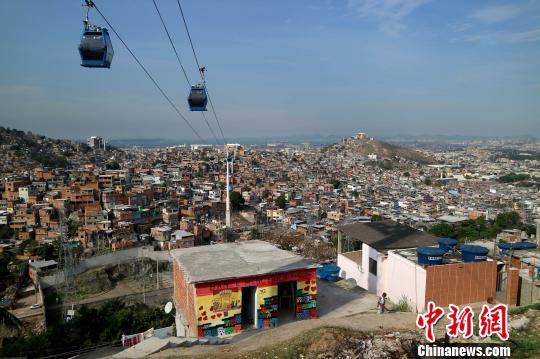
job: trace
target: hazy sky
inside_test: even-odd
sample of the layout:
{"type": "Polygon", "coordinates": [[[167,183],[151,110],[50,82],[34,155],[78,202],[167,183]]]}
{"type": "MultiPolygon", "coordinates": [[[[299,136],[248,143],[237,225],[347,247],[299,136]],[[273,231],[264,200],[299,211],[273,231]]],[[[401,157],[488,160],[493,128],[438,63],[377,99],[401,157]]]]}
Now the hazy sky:
{"type": "MultiPolygon", "coordinates": [[[[207,67],[207,79],[226,137],[314,134],[350,134],[361,131],[377,135],[411,134],[540,135],[540,1],[406,0],[182,0],[200,61],[207,67]]],[[[83,9],[79,0],[1,0],[0,21],[2,25],[0,68],[0,125],[22,129],[57,137],[83,138],[94,134],[109,138],[192,138],[193,134],[148,80],[117,38],[112,35],[115,53],[111,70],[81,68],[77,48],[82,27],[83,9]]],[[[150,0],[94,0],[120,34],[203,137],[211,137],[199,113],[189,113],[186,98],[189,90],[150,0]]],[[[184,64],[193,80],[197,77],[196,68],[180,18],[176,0],[157,0],[184,64]]],[[[92,10],[90,19],[100,26],[105,22],[92,10]]]]}

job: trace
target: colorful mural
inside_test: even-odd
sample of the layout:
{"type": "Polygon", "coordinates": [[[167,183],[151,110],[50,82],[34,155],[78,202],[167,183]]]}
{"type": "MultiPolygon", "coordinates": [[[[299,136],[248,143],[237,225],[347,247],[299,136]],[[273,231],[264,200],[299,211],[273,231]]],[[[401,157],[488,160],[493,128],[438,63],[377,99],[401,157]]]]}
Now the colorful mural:
{"type": "Polygon", "coordinates": [[[208,336],[227,337],[240,333],[242,326],[242,287],[256,287],[255,296],[256,317],[254,322],[257,328],[261,329],[277,327],[279,322],[278,318],[279,298],[278,283],[295,282],[297,290],[295,294],[296,300],[294,311],[297,319],[309,319],[317,317],[317,287],[315,269],[309,269],[259,276],[234,279],[208,283],[197,284],[196,289],[195,307],[197,314],[197,336],[208,336]]]}
{"type": "Polygon", "coordinates": [[[297,281],[296,302],[295,314],[297,319],[311,319],[317,317],[317,289],[316,278],[307,280],[297,281]]]}
{"type": "Polygon", "coordinates": [[[278,285],[271,285],[269,286],[257,288],[257,294],[256,292],[257,302],[257,328],[261,329],[274,327],[278,326],[278,285]]]}
{"type": "Polygon", "coordinates": [[[202,296],[198,296],[196,301],[197,309],[198,336],[211,336],[224,337],[236,334],[241,331],[241,288],[217,290],[210,294],[202,296]]]}

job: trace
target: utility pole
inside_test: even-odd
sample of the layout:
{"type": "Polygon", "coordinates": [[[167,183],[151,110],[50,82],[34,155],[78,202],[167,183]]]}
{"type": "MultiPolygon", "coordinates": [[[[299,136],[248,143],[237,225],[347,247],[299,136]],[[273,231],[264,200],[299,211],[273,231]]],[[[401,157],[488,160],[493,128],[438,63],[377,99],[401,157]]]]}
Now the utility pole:
{"type": "Polygon", "coordinates": [[[156,258],[156,289],[159,289],[159,260],[160,259],[156,258]]]}
{"type": "Polygon", "coordinates": [[[229,228],[231,227],[231,222],[230,203],[230,190],[229,185],[230,187],[229,174],[229,164],[228,153],[227,151],[227,156],[226,167],[227,165],[226,174],[226,227],[229,228]]]}

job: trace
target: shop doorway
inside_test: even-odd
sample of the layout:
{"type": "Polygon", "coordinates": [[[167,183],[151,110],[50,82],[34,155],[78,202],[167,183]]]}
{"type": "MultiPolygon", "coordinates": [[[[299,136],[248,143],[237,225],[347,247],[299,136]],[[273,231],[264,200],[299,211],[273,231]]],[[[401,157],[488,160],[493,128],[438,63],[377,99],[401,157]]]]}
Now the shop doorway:
{"type": "Polygon", "coordinates": [[[242,306],[241,310],[242,324],[242,329],[252,327],[254,327],[255,319],[255,297],[256,289],[255,285],[250,287],[242,287],[242,306]]]}
{"type": "Polygon", "coordinates": [[[286,323],[293,321],[295,318],[296,296],[296,281],[289,282],[278,283],[278,316],[280,325],[286,323]]]}

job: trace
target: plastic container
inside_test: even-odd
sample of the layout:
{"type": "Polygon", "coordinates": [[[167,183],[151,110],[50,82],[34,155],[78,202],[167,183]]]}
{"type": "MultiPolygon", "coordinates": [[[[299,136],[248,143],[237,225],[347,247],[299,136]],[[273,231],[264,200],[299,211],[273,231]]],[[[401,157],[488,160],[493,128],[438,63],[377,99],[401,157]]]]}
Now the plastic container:
{"type": "Polygon", "coordinates": [[[320,266],[316,269],[317,278],[324,280],[333,282],[337,281],[339,277],[340,267],[332,263],[325,263],[320,266]]]}
{"type": "Polygon", "coordinates": [[[454,249],[458,242],[456,239],[450,238],[441,238],[438,240],[439,246],[439,248],[445,251],[446,252],[450,251],[454,249]]]}
{"type": "Polygon", "coordinates": [[[461,245],[462,258],[464,262],[479,262],[487,260],[487,254],[489,253],[489,249],[485,247],[477,245],[461,245]]]}
{"type": "Polygon", "coordinates": [[[446,251],[440,248],[436,247],[418,247],[417,250],[418,264],[423,265],[437,265],[442,264],[443,256],[446,252],[446,251]]]}

